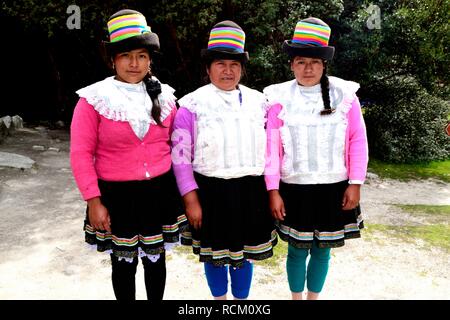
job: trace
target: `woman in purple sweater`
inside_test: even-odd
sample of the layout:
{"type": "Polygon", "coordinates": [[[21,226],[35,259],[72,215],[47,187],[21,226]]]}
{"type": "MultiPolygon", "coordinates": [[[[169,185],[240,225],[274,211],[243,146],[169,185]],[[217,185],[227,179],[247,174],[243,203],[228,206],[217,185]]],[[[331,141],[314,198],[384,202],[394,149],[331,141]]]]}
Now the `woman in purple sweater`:
{"type": "Polygon", "coordinates": [[[187,240],[192,244],[194,253],[198,254],[200,261],[204,263],[206,277],[212,294],[217,299],[226,299],[229,273],[231,278],[231,291],[235,299],[243,299],[248,297],[252,278],[252,263],[248,260],[262,260],[272,256],[272,246],[276,244],[277,238],[272,218],[269,212],[263,174],[265,162],[266,137],[264,128],[265,124],[266,106],[264,96],[259,92],[240,84],[243,66],[248,59],[248,53],[244,51],[245,34],[239,26],[231,21],[224,21],[215,25],[211,32],[208,47],[202,53],[210,83],[185,96],[178,101],[181,106],[176,116],[174,125],[172,158],[178,186],[185,203],[187,216],[192,228],[192,238],[187,240]]]}
{"type": "Polygon", "coordinates": [[[159,38],[151,30],[142,14],[133,10],[121,10],[110,17],[108,24],[110,42],[104,42],[116,74],[77,91],[80,99],[75,108],[71,128],[71,165],[76,182],[83,197],[87,202],[87,214],[84,227],[86,243],[96,246],[98,251],[110,253],[112,265],[112,284],[117,300],[135,300],[135,275],[139,256],[143,261],[147,298],[153,300],[162,300],[166,278],[165,251],[168,245],[178,242],[180,229],[187,224],[171,167],[171,157],[170,136],[176,110],[174,90],[153,77],[150,70],[151,56],[159,47],[159,38]]]}
{"type": "Polygon", "coordinates": [[[327,24],[316,18],[308,18],[298,22],[292,40],[284,42],[283,49],[289,55],[291,68],[295,76],[294,80],[269,86],[264,91],[271,107],[268,113],[267,133],[268,153],[265,174],[266,183],[270,198],[270,208],[277,222],[279,237],[288,242],[287,275],[293,299],[302,299],[305,283],[307,283],[307,299],[317,299],[326,279],[330,255],[330,248],[344,246],[344,239],[360,237],[360,230],[363,226],[359,208],[360,188],[365,179],[368,157],[368,151],[365,126],[356,92],[359,84],[326,75],[326,66],[334,54],[334,47],[327,46],[331,30],[327,24]],[[306,261],[309,255],[310,259],[306,267],[306,261]]]}

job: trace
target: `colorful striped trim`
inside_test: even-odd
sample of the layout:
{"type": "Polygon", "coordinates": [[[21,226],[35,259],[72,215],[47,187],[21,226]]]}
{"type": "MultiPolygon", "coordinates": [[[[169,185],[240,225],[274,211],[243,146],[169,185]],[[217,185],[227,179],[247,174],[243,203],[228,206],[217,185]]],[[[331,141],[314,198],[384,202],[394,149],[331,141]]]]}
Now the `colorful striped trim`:
{"type": "Polygon", "coordinates": [[[131,238],[120,238],[116,236],[108,234],[102,239],[101,236],[103,235],[97,231],[96,236],[98,240],[104,240],[111,239],[114,244],[118,246],[132,247],[138,245],[138,241],[139,242],[145,245],[152,245],[158,243],[163,242],[163,238],[162,234],[151,236],[147,236],[137,235],[131,238]]]}
{"type": "Polygon", "coordinates": [[[329,38],[330,38],[331,30],[328,26],[313,24],[306,22],[299,21],[296,26],[293,37],[292,43],[305,44],[312,44],[318,46],[328,46],[329,38]]]}
{"type": "Polygon", "coordinates": [[[147,24],[146,20],[144,16],[140,14],[128,14],[111,19],[107,24],[111,42],[116,42],[132,37],[142,35],[140,34],[151,32],[151,28],[147,24]]]}
{"type": "Polygon", "coordinates": [[[181,224],[181,228],[184,229],[183,226],[188,221],[186,216],[183,214],[177,217],[177,221],[175,224],[171,225],[163,225],[162,227],[163,233],[172,233],[180,231],[180,226],[181,224]]]}
{"type": "Polygon", "coordinates": [[[98,241],[102,241],[102,242],[113,239],[111,233],[107,232],[101,232],[93,229],[95,228],[91,227],[93,226],[87,225],[85,227],[85,232],[95,237],[98,241]]]}
{"type": "Polygon", "coordinates": [[[358,232],[360,231],[359,224],[357,223],[352,223],[354,224],[349,224],[344,226],[345,232],[345,233],[354,232],[358,232]]]}
{"type": "Polygon", "coordinates": [[[245,39],[245,33],[241,29],[230,27],[218,27],[211,30],[210,36],[208,44],[208,49],[220,48],[224,48],[233,49],[241,53],[245,52],[244,51],[245,39]]]}
{"type": "Polygon", "coordinates": [[[312,232],[301,232],[294,229],[286,226],[284,225],[279,225],[279,231],[281,232],[285,235],[293,238],[297,240],[304,241],[312,241],[314,236],[314,233],[312,232]]]}
{"type": "Polygon", "coordinates": [[[124,238],[120,238],[116,236],[114,236],[112,237],[112,241],[115,245],[119,246],[123,246],[130,247],[137,245],[139,238],[139,236],[137,235],[130,239],[124,238]]]}
{"type": "Polygon", "coordinates": [[[175,232],[179,230],[178,223],[176,223],[172,225],[162,225],[162,228],[163,232],[168,232],[170,233],[175,232]]]}
{"type": "MultiPolygon", "coordinates": [[[[272,250],[274,242],[276,241],[277,235],[276,231],[274,229],[271,234],[271,240],[265,243],[258,245],[254,246],[244,245],[244,249],[240,251],[235,252],[228,250],[230,249],[218,250],[214,251],[210,248],[200,248],[200,254],[200,255],[205,256],[209,256],[213,258],[211,259],[218,260],[227,258],[235,261],[244,259],[244,254],[255,255],[259,255],[266,252],[272,250]]],[[[200,242],[193,240],[193,247],[200,247],[200,242]]]]}
{"type": "Polygon", "coordinates": [[[360,232],[359,222],[345,225],[343,230],[340,230],[332,232],[325,231],[321,232],[317,230],[314,232],[301,232],[287,226],[280,224],[277,225],[278,229],[281,234],[283,239],[291,238],[298,241],[302,241],[306,242],[313,241],[314,237],[321,241],[333,241],[340,240],[346,238],[349,233],[360,232]]]}
{"type": "Polygon", "coordinates": [[[244,258],[244,256],[243,251],[235,252],[229,251],[228,249],[226,250],[222,250],[214,251],[210,248],[201,248],[200,251],[200,255],[205,256],[210,256],[214,259],[221,259],[228,258],[232,260],[240,260],[244,258]]]}
{"type": "Polygon", "coordinates": [[[192,239],[192,245],[195,249],[196,248],[200,249],[200,241],[198,240],[192,239]]]}
{"type": "Polygon", "coordinates": [[[139,241],[144,244],[146,245],[150,245],[155,244],[161,242],[163,242],[163,235],[161,234],[158,235],[145,237],[141,235],[139,235],[139,241]]]}
{"type": "Polygon", "coordinates": [[[322,241],[339,240],[344,238],[344,230],[340,230],[333,232],[318,232],[316,229],[315,235],[318,240],[322,241]]]}

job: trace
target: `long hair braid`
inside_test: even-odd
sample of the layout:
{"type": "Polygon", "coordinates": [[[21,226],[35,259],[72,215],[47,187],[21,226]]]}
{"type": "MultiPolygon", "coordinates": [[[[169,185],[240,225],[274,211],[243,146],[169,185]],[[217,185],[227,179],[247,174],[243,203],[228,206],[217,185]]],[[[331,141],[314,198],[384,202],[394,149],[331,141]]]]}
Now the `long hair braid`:
{"type": "Polygon", "coordinates": [[[152,76],[150,70],[143,79],[146,87],[146,90],[150,97],[152,101],[153,105],[151,112],[151,115],[158,125],[162,126],[161,119],[161,106],[158,97],[159,94],[161,94],[161,84],[159,81],[152,79],[152,76]]]}
{"type": "Polygon", "coordinates": [[[325,115],[330,114],[335,110],[331,108],[330,95],[329,85],[329,81],[328,77],[326,73],[327,69],[326,62],[324,62],[324,70],[322,76],[320,80],[322,96],[324,107],[324,108],[320,113],[321,115],[325,115]]]}

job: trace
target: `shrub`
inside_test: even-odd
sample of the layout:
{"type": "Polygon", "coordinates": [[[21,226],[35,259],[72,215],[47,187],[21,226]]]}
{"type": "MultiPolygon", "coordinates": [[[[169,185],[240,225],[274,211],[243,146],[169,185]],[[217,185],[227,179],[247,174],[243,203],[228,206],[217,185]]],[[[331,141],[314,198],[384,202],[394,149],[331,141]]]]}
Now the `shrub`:
{"type": "Polygon", "coordinates": [[[407,163],[428,162],[434,160],[450,159],[450,138],[446,135],[444,130],[450,110],[449,102],[430,94],[411,77],[398,77],[381,81],[373,91],[373,99],[365,108],[364,116],[367,128],[370,155],[383,161],[397,163],[407,163]]]}

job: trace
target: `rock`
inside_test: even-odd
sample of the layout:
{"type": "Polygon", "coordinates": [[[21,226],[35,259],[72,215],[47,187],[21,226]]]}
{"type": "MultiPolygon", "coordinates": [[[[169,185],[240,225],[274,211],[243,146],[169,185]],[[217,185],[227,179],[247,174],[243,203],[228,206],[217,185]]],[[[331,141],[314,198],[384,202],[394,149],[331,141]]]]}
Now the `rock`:
{"type": "Polygon", "coordinates": [[[374,180],[378,180],[379,178],[380,177],[376,174],[371,172],[367,172],[366,177],[366,179],[374,180]]]}
{"type": "Polygon", "coordinates": [[[5,116],[1,118],[0,117],[0,122],[3,122],[8,130],[9,130],[12,122],[12,118],[9,116],[5,116]]]}
{"type": "Polygon", "coordinates": [[[65,123],[61,120],[60,120],[56,122],[55,125],[55,126],[59,128],[63,128],[65,127],[65,123]]]}
{"type": "Polygon", "coordinates": [[[43,126],[38,126],[34,128],[36,130],[40,132],[44,132],[47,131],[47,128],[43,126]]]}
{"type": "Polygon", "coordinates": [[[7,135],[8,137],[9,131],[4,122],[2,121],[0,121],[0,143],[4,140],[7,135]]]}
{"type": "Polygon", "coordinates": [[[32,149],[35,150],[40,151],[44,151],[45,149],[45,147],[43,146],[37,145],[32,146],[32,149]]]}
{"type": "Polygon", "coordinates": [[[8,116],[0,117],[0,144],[5,138],[5,137],[10,135],[12,131],[23,128],[23,121],[21,117],[17,115],[13,116],[14,117],[8,116]]]}
{"type": "Polygon", "coordinates": [[[12,122],[15,130],[16,129],[22,129],[23,127],[23,120],[20,116],[16,115],[12,117],[12,122]]]}
{"type": "Polygon", "coordinates": [[[28,169],[32,167],[35,162],[35,161],[28,157],[17,154],[10,153],[4,152],[0,152],[0,166],[17,168],[22,169],[28,169]]]}
{"type": "Polygon", "coordinates": [[[61,151],[60,150],[59,148],[54,147],[50,147],[49,146],[48,151],[57,152],[61,151]]]}

